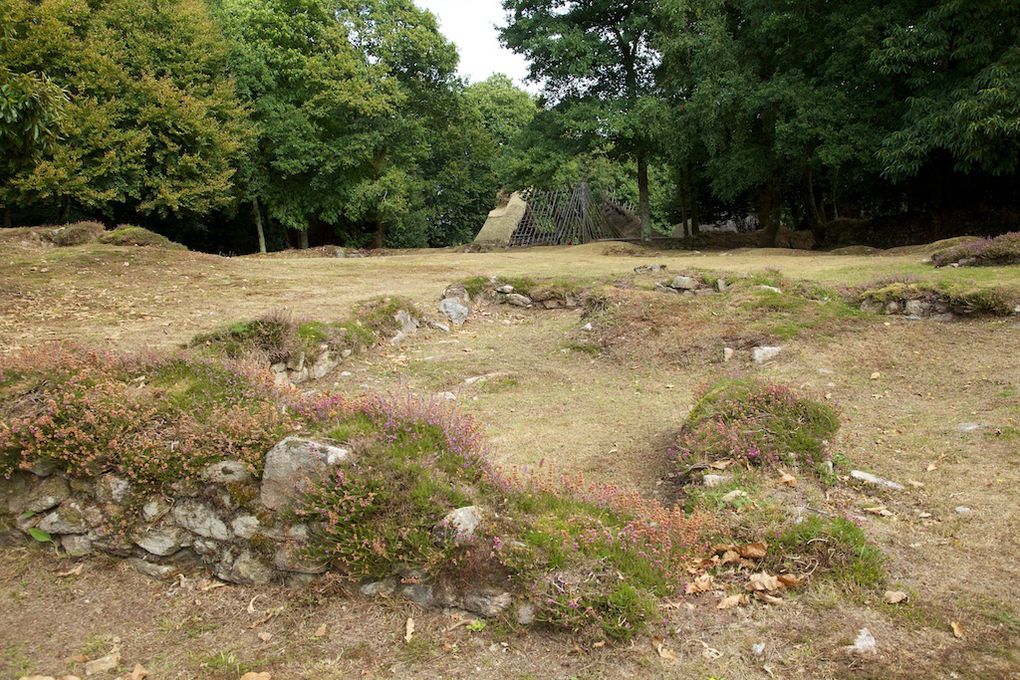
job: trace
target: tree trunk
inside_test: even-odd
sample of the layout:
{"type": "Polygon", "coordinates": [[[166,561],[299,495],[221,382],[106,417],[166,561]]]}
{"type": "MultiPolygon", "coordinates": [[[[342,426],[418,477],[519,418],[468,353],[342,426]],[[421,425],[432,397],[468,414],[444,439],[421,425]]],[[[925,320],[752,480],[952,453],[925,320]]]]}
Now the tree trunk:
{"type": "Polygon", "coordinates": [[[3,213],[3,228],[12,228],[12,217],[11,212],[9,208],[5,207],[3,213]]]}
{"type": "Polygon", "coordinates": [[[826,221],[824,215],[819,209],[814,190],[813,172],[809,166],[806,175],[806,183],[807,197],[810,209],[809,216],[813,218],[815,227],[823,227],[826,221]]]}
{"type": "Polygon", "coordinates": [[[252,204],[258,238],[259,248],[259,252],[263,254],[267,252],[266,242],[262,219],[258,199],[256,197],[252,199],[252,204]]]}
{"type": "Polygon", "coordinates": [[[760,243],[761,247],[774,247],[780,226],[779,212],[774,189],[770,182],[759,189],[756,199],[756,210],[759,220],[765,230],[760,243]]]}
{"type": "Polygon", "coordinates": [[[309,248],[309,237],[308,228],[306,228],[299,230],[299,248],[303,250],[309,248]]]}
{"type": "Polygon", "coordinates": [[[637,157],[639,200],[639,215],[641,222],[641,235],[642,241],[650,241],[651,237],[651,225],[650,202],[648,163],[645,152],[640,152],[637,157]]]}
{"type": "Polygon", "coordinates": [[[687,182],[689,201],[691,216],[691,224],[690,231],[692,236],[700,234],[700,223],[699,200],[697,184],[693,181],[693,173],[687,172],[687,182]]]}
{"type": "Polygon", "coordinates": [[[386,227],[382,222],[378,222],[376,230],[373,236],[373,249],[381,249],[385,246],[386,234],[386,227]]]}
{"type": "Polygon", "coordinates": [[[62,200],[61,221],[62,224],[66,224],[70,221],[71,201],[70,197],[66,196],[62,200]]]}

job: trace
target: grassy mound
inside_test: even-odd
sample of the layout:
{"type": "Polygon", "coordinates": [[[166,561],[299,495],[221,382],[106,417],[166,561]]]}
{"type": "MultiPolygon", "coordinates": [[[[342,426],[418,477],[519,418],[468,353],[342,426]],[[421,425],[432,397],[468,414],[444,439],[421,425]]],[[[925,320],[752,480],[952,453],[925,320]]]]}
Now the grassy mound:
{"type": "Polygon", "coordinates": [[[586,352],[606,354],[622,360],[650,360],[684,367],[723,361],[723,347],[746,351],[760,345],[775,345],[800,337],[834,337],[863,316],[859,309],[850,305],[839,292],[815,284],[792,281],[773,271],[765,271],[738,278],[707,272],[690,271],[688,275],[711,287],[697,295],[680,295],[648,290],[654,283],[646,281],[632,287],[608,286],[600,290],[598,295],[589,295],[585,320],[592,323],[593,331],[578,334],[576,348],[586,352]],[[713,291],[720,277],[728,283],[723,293],[713,291]]]}
{"type": "Polygon", "coordinates": [[[63,247],[87,244],[97,240],[105,233],[105,226],[99,223],[86,221],[69,224],[53,229],[50,239],[55,245],[63,247]]]}
{"type": "Polygon", "coordinates": [[[183,245],[173,242],[161,235],[140,227],[128,225],[121,225],[115,229],[100,236],[98,240],[101,244],[120,246],[137,246],[179,250],[186,250],[183,245]]]}
{"type": "Polygon", "coordinates": [[[907,277],[899,277],[874,283],[866,287],[857,294],[857,298],[860,303],[878,308],[893,302],[903,305],[910,301],[917,300],[933,303],[942,303],[950,310],[956,313],[998,316],[1009,316],[1020,303],[1020,291],[1010,288],[973,286],[950,281],[922,281],[907,277]]]}
{"type": "Polygon", "coordinates": [[[258,477],[265,453],[283,437],[296,433],[350,447],[354,461],[308,493],[299,512],[312,529],[311,551],[352,580],[387,578],[396,571],[417,573],[436,583],[483,583],[509,591],[532,604],[537,623],[599,639],[626,640],[659,618],[659,597],[679,594],[699,536],[700,520],[650,501],[575,480],[524,479],[499,473],[487,463],[476,424],[444,405],[418,400],[356,399],[278,391],[268,375],[243,363],[178,354],[170,357],[117,355],[67,346],[54,346],[13,358],[0,373],[0,478],[46,459],[74,478],[88,478],[111,470],[135,482],[125,507],[134,507],[156,492],[172,497],[174,485],[198,482],[205,466],[224,459],[241,460],[258,477]],[[485,519],[471,540],[459,541],[435,528],[452,510],[472,505],[481,508],[485,519]]]}
{"type": "Polygon", "coordinates": [[[673,446],[672,455],[680,469],[726,460],[749,466],[787,466],[817,470],[819,465],[829,460],[828,441],[839,429],[838,414],[828,405],[802,397],[786,386],[749,379],[724,379],[706,390],[688,417],[673,446]]]}
{"type": "Polygon", "coordinates": [[[271,363],[286,362],[303,355],[312,360],[327,349],[341,355],[345,350],[355,353],[371,347],[392,336],[403,327],[398,317],[401,313],[418,320],[422,316],[413,303],[403,298],[380,298],[361,303],[356,307],[352,320],[332,323],[296,320],[282,312],[272,312],[254,320],[237,322],[221,329],[196,336],[188,346],[203,349],[209,353],[235,359],[252,356],[267,360],[271,363]]]}
{"type": "Polygon", "coordinates": [[[994,238],[969,241],[936,251],[931,256],[932,263],[937,267],[942,267],[954,264],[962,266],[1000,266],[1020,264],[1020,232],[1011,232],[994,238]]]}

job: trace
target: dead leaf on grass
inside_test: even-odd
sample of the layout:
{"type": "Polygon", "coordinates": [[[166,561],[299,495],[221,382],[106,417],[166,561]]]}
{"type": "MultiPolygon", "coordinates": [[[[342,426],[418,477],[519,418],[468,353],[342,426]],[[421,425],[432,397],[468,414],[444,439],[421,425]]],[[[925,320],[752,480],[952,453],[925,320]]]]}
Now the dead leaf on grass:
{"type": "Polygon", "coordinates": [[[792,488],[797,486],[797,479],[792,475],[784,471],[783,471],[780,479],[781,483],[787,486],[792,488]]]}
{"type": "Polygon", "coordinates": [[[136,664],[133,669],[130,676],[130,680],[144,680],[149,677],[149,672],[140,664],[136,664]]]}
{"type": "Polygon", "coordinates": [[[793,574],[782,574],[776,577],[780,584],[786,588],[790,589],[799,587],[803,581],[801,577],[793,574]]]}
{"type": "Polygon", "coordinates": [[[717,608],[721,610],[725,610],[739,606],[746,605],[749,601],[748,595],[740,594],[726,597],[721,600],[718,605],[717,608]]]}
{"type": "Polygon", "coordinates": [[[409,617],[406,622],[405,627],[405,633],[404,638],[406,643],[410,643],[414,634],[415,630],[415,624],[414,619],[409,617]]]}
{"type": "Polygon", "coordinates": [[[959,622],[955,621],[951,623],[951,627],[954,635],[957,639],[963,639],[965,636],[964,630],[962,626],[959,622]]]}
{"type": "Polygon", "coordinates": [[[714,587],[714,580],[712,575],[708,574],[703,574],[697,578],[692,582],[687,584],[686,589],[686,595],[693,595],[711,591],[714,587]]]}
{"type": "Polygon", "coordinates": [[[324,637],[327,633],[327,624],[322,624],[313,632],[313,637],[318,639],[324,637]]]}
{"type": "Polygon", "coordinates": [[[62,577],[77,576],[81,574],[84,567],[84,563],[80,563],[72,568],[64,572],[61,572],[57,574],[58,577],[62,577]]]}
{"type": "Polygon", "coordinates": [[[769,594],[765,592],[754,592],[756,598],[769,604],[776,605],[781,605],[786,602],[780,597],[775,596],[769,594]]]}
{"type": "Polygon", "coordinates": [[[665,647],[663,643],[656,643],[656,649],[657,653],[660,658],[666,661],[673,662],[677,661],[677,655],[669,647],[665,647]]]}
{"type": "Polygon", "coordinates": [[[746,559],[763,559],[767,556],[768,545],[763,542],[757,542],[743,545],[739,547],[738,552],[739,556],[746,559]]]}
{"type": "Polygon", "coordinates": [[[889,510],[884,506],[876,506],[872,507],[864,508],[864,511],[878,516],[885,517],[891,517],[895,514],[889,510]]]}
{"type": "Polygon", "coordinates": [[[888,604],[899,604],[906,601],[909,597],[907,593],[902,591],[886,591],[884,595],[884,601],[888,604]]]}
{"type": "MultiPolygon", "coordinates": [[[[201,579],[198,584],[198,589],[202,592],[208,592],[220,588],[226,587],[226,584],[220,581],[215,581],[207,579],[201,579]]],[[[253,607],[248,613],[254,613],[253,607]]],[[[253,597],[252,604],[255,602],[253,597]]]]}
{"type": "Polygon", "coordinates": [[[243,675],[239,680],[272,680],[271,674],[267,672],[248,672],[243,675]]]}
{"type": "Polygon", "coordinates": [[[256,601],[262,594],[258,594],[252,597],[247,607],[247,612],[250,614],[254,614],[256,611],[254,605],[256,601]]]}
{"type": "Polygon", "coordinates": [[[736,563],[740,561],[740,556],[737,552],[733,551],[727,551],[721,558],[720,564],[724,565],[732,563],[736,563]]]}
{"type": "Polygon", "coordinates": [[[718,470],[724,470],[733,465],[735,461],[731,460],[722,460],[710,463],[710,468],[718,470]]]}
{"type": "Polygon", "coordinates": [[[778,578],[765,572],[752,574],[747,588],[752,591],[763,592],[773,592],[781,588],[778,578]]]}
{"type": "Polygon", "coordinates": [[[273,636],[272,633],[266,632],[259,632],[257,635],[258,639],[263,642],[267,642],[271,640],[273,636]]]}

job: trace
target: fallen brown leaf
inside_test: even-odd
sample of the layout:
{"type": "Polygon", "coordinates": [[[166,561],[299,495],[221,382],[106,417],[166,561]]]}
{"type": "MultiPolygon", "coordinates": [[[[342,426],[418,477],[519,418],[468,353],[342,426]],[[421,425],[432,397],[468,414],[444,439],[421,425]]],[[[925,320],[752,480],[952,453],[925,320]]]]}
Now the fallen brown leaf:
{"type": "Polygon", "coordinates": [[[656,650],[660,658],[667,661],[674,662],[677,660],[677,655],[669,648],[665,647],[663,643],[656,643],[656,650]]]}
{"type": "Polygon", "coordinates": [[[784,471],[781,475],[781,483],[787,486],[792,488],[797,486],[797,479],[792,475],[784,471]]]}
{"type": "Polygon", "coordinates": [[[720,564],[725,565],[731,563],[739,562],[741,558],[737,552],[733,551],[728,551],[722,556],[720,564]]]}
{"type": "MultiPolygon", "coordinates": [[[[226,583],[204,579],[200,581],[199,580],[198,589],[203,592],[208,592],[215,589],[226,587],[226,583]]],[[[254,613],[253,608],[249,613],[254,613]]],[[[252,603],[255,602],[253,598],[252,603]]]]}
{"type": "Polygon", "coordinates": [[[884,601],[888,604],[899,604],[908,600],[908,593],[901,591],[886,591],[884,595],[884,601]]]}
{"type": "Polygon", "coordinates": [[[239,680],[272,680],[271,674],[267,672],[248,672],[243,675],[239,680]]]}
{"type": "Polygon", "coordinates": [[[130,680],[143,680],[149,677],[149,672],[140,664],[136,664],[133,669],[130,676],[130,680]]]}
{"type": "Polygon", "coordinates": [[[876,506],[872,507],[864,508],[864,511],[878,516],[885,517],[891,517],[895,515],[884,506],[876,506]]]}
{"type": "Polygon", "coordinates": [[[758,599],[770,604],[775,605],[781,605],[785,602],[782,598],[763,592],[756,592],[755,595],[758,599]]]}
{"type": "Polygon", "coordinates": [[[259,632],[257,635],[258,639],[263,642],[267,642],[271,640],[273,636],[272,633],[266,632],[259,632]]]}
{"type": "Polygon", "coordinates": [[[958,622],[955,621],[951,623],[951,627],[954,635],[957,639],[963,639],[965,636],[963,626],[958,622]]]}
{"type": "Polygon", "coordinates": [[[409,617],[406,622],[405,627],[405,633],[404,638],[406,643],[410,643],[411,640],[415,631],[415,624],[414,619],[409,617]]]}
{"type": "Polygon", "coordinates": [[[793,574],[783,574],[776,577],[781,585],[787,588],[794,588],[799,587],[802,583],[802,578],[793,574]]]}
{"type": "Polygon", "coordinates": [[[747,604],[749,601],[747,595],[741,594],[737,595],[734,595],[723,598],[719,603],[717,607],[718,609],[723,610],[747,604]]]}
{"type": "Polygon", "coordinates": [[[686,589],[686,595],[693,595],[707,592],[713,589],[714,585],[714,580],[712,575],[708,574],[703,574],[692,582],[687,584],[686,589]]]}
{"type": "Polygon", "coordinates": [[[312,636],[315,638],[320,638],[324,637],[327,633],[327,624],[321,624],[315,631],[312,636]]]}
{"type": "Polygon", "coordinates": [[[773,592],[780,589],[780,583],[777,577],[770,575],[765,572],[751,574],[748,590],[760,592],[773,592]]]}
{"type": "Polygon", "coordinates": [[[738,552],[739,556],[746,559],[761,559],[766,558],[768,546],[765,542],[757,542],[744,545],[739,547],[738,552]]]}
{"type": "Polygon", "coordinates": [[[77,576],[81,574],[84,567],[84,563],[80,563],[72,568],[64,572],[61,572],[57,574],[58,577],[62,577],[77,576]]]}

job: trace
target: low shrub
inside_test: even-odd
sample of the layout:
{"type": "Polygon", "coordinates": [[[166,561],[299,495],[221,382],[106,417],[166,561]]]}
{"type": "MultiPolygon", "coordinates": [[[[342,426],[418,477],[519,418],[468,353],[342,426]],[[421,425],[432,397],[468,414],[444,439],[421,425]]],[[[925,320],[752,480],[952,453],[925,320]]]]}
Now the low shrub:
{"type": "Polygon", "coordinates": [[[55,245],[63,247],[87,244],[97,240],[106,232],[103,224],[97,222],[85,221],[65,225],[54,229],[49,238],[55,245]]]}
{"type": "Polygon", "coordinates": [[[162,488],[176,482],[197,481],[200,472],[211,463],[232,458],[245,462],[253,473],[260,473],[265,452],[296,426],[289,408],[280,409],[280,397],[268,376],[245,364],[181,356],[133,356],[89,350],[71,345],[54,345],[6,360],[0,374],[0,475],[7,476],[40,460],[55,462],[72,477],[90,477],[105,471],[116,471],[144,488],[162,488]]]}
{"type": "Polygon", "coordinates": [[[788,565],[784,565],[785,555],[796,555],[801,562],[807,559],[813,559],[818,566],[818,574],[840,584],[849,591],[875,589],[885,582],[885,559],[880,550],[868,541],[863,530],[850,520],[838,517],[829,518],[810,516],[800,523],[786,530],[772,541],[777,549],[772,551],[773,568],[778,572],[788,565]]]}
{"type": "Polygon", "coordinates": [[[176,243],[161,235],[141,227],[129,225],[120,225],[115,229],[105,233],[98,238],[98,242],[106,245],[151,247],[175,250],[186,250],[183,245],[176,243]]]}
{"type": "Polygon", "coordinates": [[[958,264],[962,266],[999,266],[1020,264],[1020,232],[1012,232],[992,238],[967,242],[935,252],[931,257],[932,263],[937,267],[943,267],[953,264],[958,264]]]}
{"type": "Polygon", "coordinates": [[[831,406],[797,395],[790,387],[751,379],[725,379],[704,390],[681,430],[671,450],[671,456],[682,469],[722,460],[732,460],[738,463],[756,466],[781,464],[814,468],[829,458],[828,441],[839,429],[839,417],[831,406]]]}

